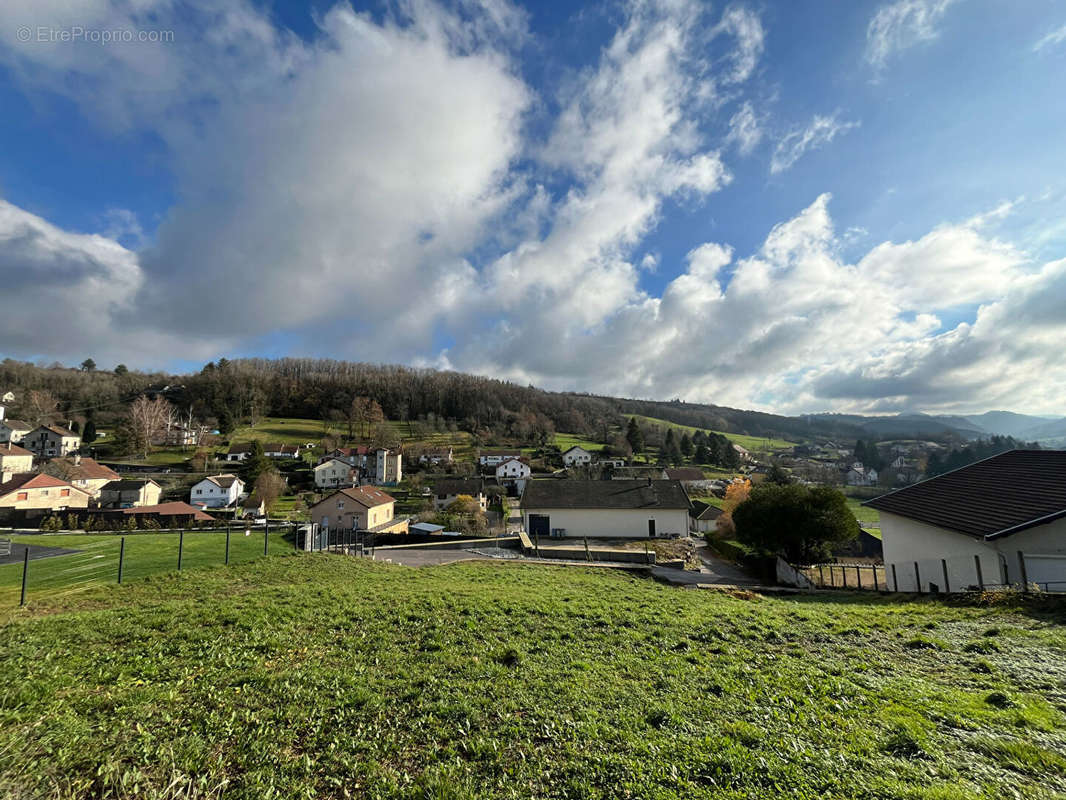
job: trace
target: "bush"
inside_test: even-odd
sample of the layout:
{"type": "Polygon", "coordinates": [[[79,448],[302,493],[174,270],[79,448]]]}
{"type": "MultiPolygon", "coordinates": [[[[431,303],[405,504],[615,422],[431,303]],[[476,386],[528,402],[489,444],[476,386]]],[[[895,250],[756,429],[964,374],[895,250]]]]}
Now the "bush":
{"type": "Polygon", "coordinates": [[[825,486],[777,485],[764,484],[753,490],[749,498],[738,506],[732,515],[738,540],[759,552],[768,555],[779,555],[792,563],[813,563],[831,558],[832,546],[857,538],[860,526],[848,507],[845,496],[837,490],[825,486]]]}

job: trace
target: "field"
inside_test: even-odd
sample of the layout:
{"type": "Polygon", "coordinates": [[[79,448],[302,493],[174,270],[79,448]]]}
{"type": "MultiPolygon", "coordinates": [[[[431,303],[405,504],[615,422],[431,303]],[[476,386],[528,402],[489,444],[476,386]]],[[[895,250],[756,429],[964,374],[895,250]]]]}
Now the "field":
{"type": "MultiPolygon", "coordinates": [[[[727,437],[731,441],[753,453],[762,453],[788,449],[792,448],[797,442],[774,438],[758,437],[721,431],[710,431],[727,437]]],[[[629,415],[636,416],[639,421],[648,425],[657,425],[664,428],[673,428],[679,432],[688,432],[690,435],[701,429],[694,427],[672,422],[666,420],[638,415],[629,415]]]]}
{"type": "MultiPolygon", "coordinates": [[[[74,595],[99,586],[114,584],[117,580],[121,534],[59,534],[11,537],[13,542],[78,550],[72,555],[30,560],[26,596],[31,600],[59,595],[74,595]]],[[[128,582],[177,569],[179,538],[177,533],[126,533],[122,581],[128,582]]],[[[191,532],[185,532],[182,544],[182,571],[223,564],[225,557],[225,531],[191,532]]],[[[230,563],[234,564],[263,557],[264,529],[252,527],[246,537],[243,528],[235,528],[230,538],[230,563]]],[[[23,567],[21,563],[0,566],[0,610],[18,605],[23,567]]],[[[295,548],[293,542],[284,538],[284,533],[271,530],[267,552],[286,552],[295,548]]]]}
{"type": "Polygon", "coordinates": [[[846,497],[847,505],[861,525],[865,529],[876,535],[880,536],[880,517],[879,512],[875,509],[862,506],[862,499],[851,497],[846,497]]]}
{"type": "Polygon", "coordinates": [[[1066,792],[1066,614],[1050,605],[977,606],[847,595],[768,598],[680,590],[607,570],[475,562],[418,570],[322,554],[292,554],[94,589],[8,613],[0,642],[7,677],[0,707],[0,795],[24,798],[126,797],[611,798],[1047,798],[1066,792]]]}

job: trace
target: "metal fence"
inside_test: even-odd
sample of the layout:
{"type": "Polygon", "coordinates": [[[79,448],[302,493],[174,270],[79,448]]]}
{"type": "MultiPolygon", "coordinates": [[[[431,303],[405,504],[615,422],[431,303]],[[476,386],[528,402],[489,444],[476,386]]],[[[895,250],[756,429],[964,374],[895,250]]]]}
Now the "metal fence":
{"type": "Polygon", "coordinates": [[[863,563],[846,563],[835,562],[805,566],[795,568],[810,580],[814,588],[887,591],[884,565],[863,563]]]}
{"type": "Polygon", "coordinates": [[[255,527],[234,526],[208,530],[198,529],[120,534],[47,534],[18,536],[18,541],[0,540],[0,551],[8,549],[7,563],[0,567],[0,605],[24,605],[33,596],[58,597],[106,584],[119,584],[169,571],[246,562],[274,553],[290,551],[298,547],[295,525],[255,527]]]}

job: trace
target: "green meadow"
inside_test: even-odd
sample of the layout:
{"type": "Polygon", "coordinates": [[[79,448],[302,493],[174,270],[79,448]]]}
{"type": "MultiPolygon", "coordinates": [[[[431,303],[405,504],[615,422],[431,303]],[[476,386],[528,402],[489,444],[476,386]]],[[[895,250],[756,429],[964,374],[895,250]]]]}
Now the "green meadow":
{"type": "Polygon", "coordinates": [[[0,703],[0,795],[22,798],[810,798],[1049,798],[1066,794],[1066,612],[1050,600],[1008,600],[993,605],[843,594],[775,597],[675,589],[627,573],[595,569],[470,562],[420,570],[325,554],[288,553],[233,565],[146,576],[120,586],[97,586],[73,596],[37,597],[26,609],[5,611],[0,650],[7,677],[0,703]]]}

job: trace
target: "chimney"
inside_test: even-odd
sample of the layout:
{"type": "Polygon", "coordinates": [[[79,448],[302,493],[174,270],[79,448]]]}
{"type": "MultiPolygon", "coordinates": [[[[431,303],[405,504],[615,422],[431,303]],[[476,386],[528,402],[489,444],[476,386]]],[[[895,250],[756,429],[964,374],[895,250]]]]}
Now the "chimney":
{"type": "Polygon", "coordinates": [[[73,460],[74,466],[80,466],[81,459],[81,455],[79,453],[75,453],[73,456],[73,460]]]}

